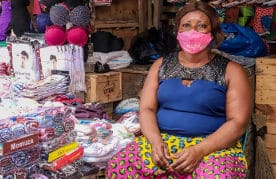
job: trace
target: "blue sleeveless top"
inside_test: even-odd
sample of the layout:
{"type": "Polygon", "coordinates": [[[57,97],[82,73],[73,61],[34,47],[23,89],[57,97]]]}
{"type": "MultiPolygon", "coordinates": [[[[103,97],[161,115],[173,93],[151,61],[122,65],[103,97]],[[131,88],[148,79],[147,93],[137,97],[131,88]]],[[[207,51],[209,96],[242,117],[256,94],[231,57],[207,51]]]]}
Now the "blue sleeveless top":
{"type": "Polygon", "coordinates": [[[208,63],[198,68],[187,68],[180,64],[178,60],[178,53],[171,53],[163,58],[162,64],[159,70],[159,77],[158,100],[159,105],[157,115],[158,124],[161,131],[171,134],[185,136],[204,136],[212,133],[222,125],[226,120],[226,95],[227,87],[225,83],[225,77],[224,79],[227,63],[228,65],[229,60],[221,56],[217,55],[208,63]],[[182,85],[182,79],[193,80],[189,86],[182,85]]]}

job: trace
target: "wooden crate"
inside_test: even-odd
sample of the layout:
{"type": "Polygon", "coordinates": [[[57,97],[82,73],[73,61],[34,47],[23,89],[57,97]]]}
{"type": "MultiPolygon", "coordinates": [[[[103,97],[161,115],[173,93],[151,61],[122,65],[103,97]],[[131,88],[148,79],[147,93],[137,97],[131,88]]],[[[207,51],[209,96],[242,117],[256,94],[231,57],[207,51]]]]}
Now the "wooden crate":
{"type": "Polygon", "coordinates": [[[276,60],[276,56],[269,56],[267,57],[257,58],[256,63],[256,92],[255,96],[256,100],[256,104],[263,104],[276,105],[276,60]]]}
{"type": "Polygon", "coordinates": [[[131,98],[138,97],[141,90],[143,86],[145,78],[146,78],[148,71],[148,66],[140,67],[142,66],[132,66],[132,67],[116,70],[119,71],[122,73],[122,99],[126,99],[131,98]]]}
{"type": "Polygon", "coordinates": [[[103,105],[103,111],[108,115],[110,120],[114,119],[113,118],[113,112],[114,106],[113,108],[114,104],[115,103],[111,102],[109,103],[105,103],[101,104],[103,105]]]}
{"type": "Polygon", "coordinates": [[[111,71],[113,72],[103,73],[86,73],[85,78],[87,90],[85,97],[85,102],[88,103],[92,102],[107,103],[115,101],[118,101],[122,99],[122,92],[121,73],[119,72],[115,72],[111,71]]]}
{"type": "Polygon", "coordinates": [[[265,142],[266,151],[269,157],[274,174],[276,174],[276,56],[269,56],[256,59],[256,81],[255,104],[255,112],[258,114],[264,115],[266,120],[265,122],[267,129],[267,133],[265,136],[264,144],[265,142]]]}

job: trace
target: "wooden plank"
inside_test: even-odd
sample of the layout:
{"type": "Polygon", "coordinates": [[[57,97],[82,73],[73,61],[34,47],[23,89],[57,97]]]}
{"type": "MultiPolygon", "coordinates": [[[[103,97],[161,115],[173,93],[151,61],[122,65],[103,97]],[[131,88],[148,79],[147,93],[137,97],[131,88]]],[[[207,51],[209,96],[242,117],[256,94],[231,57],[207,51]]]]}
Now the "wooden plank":
{"type": "Polygon", "coordinates": [[[138,22],[138,17],[139,19],[138,12],[138,0],[113,0],[111,6],[98,6],[94,9],[96,9],[96,21],[116,21],[120,20],[125,21],[133,21],[138,22]]]}
{"type": "MultiPolygon", "coordinates": [[[[272,134],[276,135],[276,122],[274,121],[275,122],[267,121],[266,124],[267,128],[267,132],[268,134],[272,134]]],[[[276,141],[275,142],[276,144],[276,141]]]]}
{"type": "Polygon", "coordinates": [[[137,73],[143,75],[144,74],[145,76],[148,72],[148,70],[144,69],[145,70],[140,70],[129,68],[123,68],[115,70],[116,71],[128,73],[137,73]]]}
{"type": "Polygon", "coordinates": [[[122,28],[133,27],[137,27],[137,28],[139,27],[139,23],[134,21],[111,21],[107,20],[109,21],[96,21],[95,24],[95,29],[113,28],[122,28]]]}
{"type": "Polygon", "coordinates": [[[256,90],[255,95],[255,103],[258,104],[270,104],[275,105],[276,103],[276,91],[266,90],[256,90]]]}
{"type": "Polygon", "coordinates": [[[275,75],[276,73],[276,56],[268,56],[264,57],[258,58],[256,60],[256,76],[261,75],[275,75]]]}
{"type": "Polygon", "coordinates": [[[148,23],[148,6],[147,8],[148,4],[147,1],[150,1],[148,0],[138,0],[138,16],[139,28],[139,32],[143,32],[147,29],[148,23]]]}
{"type": "Polygon", "coordinates": [[[276,141],[275,143],[276,139],[276,135],[268,134],[265,135],[265,141],[264,139],[266,148],[272,149],[276,149],[276,141]]]}
{"type": "Polygon", "coordinates": [[[152,1],[150,0],[148,0],[148,28],[154,27],[153,26],[153,10],[152,1]]]}
{"type": "Polygon", "coordinates": [[[270,161],[272,164],[276,164],[276,149],[272,149],[266,148],[266,151],[270,160],[270,161]]]}
{"type": "Polygon", "coordinates": [[[162,11],[163,0],[154,0],[153,3],[154,1],[153,7],[154,5],[153,20],[153,24],[155,28],[159,29],[160,23],[160,18],[162,11]]]}
{"type": "Polygon", "coordinates": [[[163,6],[162,10],[164,11],[162,12],[173,13],[177,13],[180,8],[181,7],[171,6],[163,6]]]}
{"type": "Polygon", "coordinates": [[[256,76],[256,91],[259,90],[269,90],[276,91],[276,74],[272,75],[260,75],[256,76]]]}
{"type": "Polygon", "coordinates": [[[276,176],[276,164],[273,164],[272,167],[273,173],[274,171],[274,176],[276,176]]]}

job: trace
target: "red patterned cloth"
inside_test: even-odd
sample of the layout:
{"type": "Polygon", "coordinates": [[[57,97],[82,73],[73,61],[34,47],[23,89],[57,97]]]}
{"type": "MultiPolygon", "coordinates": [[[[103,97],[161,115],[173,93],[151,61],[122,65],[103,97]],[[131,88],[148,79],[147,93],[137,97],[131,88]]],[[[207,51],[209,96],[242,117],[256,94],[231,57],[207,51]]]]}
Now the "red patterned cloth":
{"type": "Polygon", "coordinates": [[[255,9],[255,15],[253,21],[253,27],[254,31],[258,33],[262,33],[266,31],[265,30],[262,25],[261,20],[261,18],[265,16],[269,16],[272,17],[273,11],[273,7],[263,7],[257,6],[255,9]]]}

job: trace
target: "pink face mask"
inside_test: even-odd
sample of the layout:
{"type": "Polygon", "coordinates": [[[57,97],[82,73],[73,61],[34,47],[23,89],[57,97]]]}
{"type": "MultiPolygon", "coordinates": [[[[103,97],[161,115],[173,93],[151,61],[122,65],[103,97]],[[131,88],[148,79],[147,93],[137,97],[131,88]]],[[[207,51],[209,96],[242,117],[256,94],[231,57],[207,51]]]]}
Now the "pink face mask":
{"type": "Polygon", "coordinates": [[[192,30],[184,32],[179,32],[177,36],[177,39],[180,45],[183,50],[189,53],[194,54],[198,53],[207,47],[210,43],[212,39],[211,33],[204,33],[198,32],[192,29],[192,30]]]}

